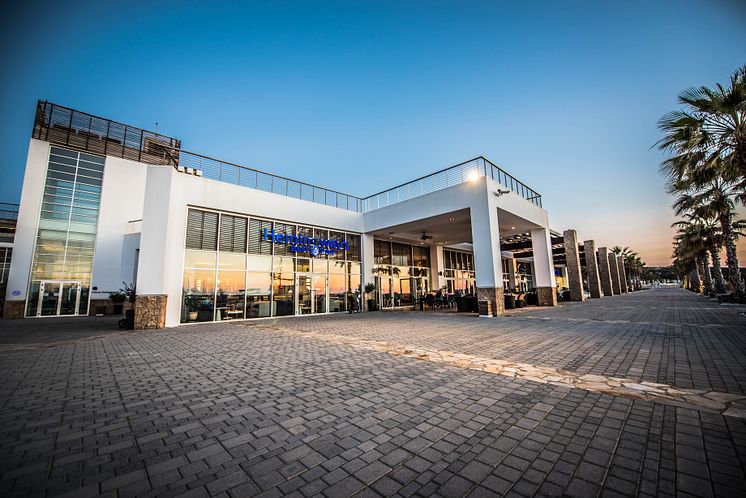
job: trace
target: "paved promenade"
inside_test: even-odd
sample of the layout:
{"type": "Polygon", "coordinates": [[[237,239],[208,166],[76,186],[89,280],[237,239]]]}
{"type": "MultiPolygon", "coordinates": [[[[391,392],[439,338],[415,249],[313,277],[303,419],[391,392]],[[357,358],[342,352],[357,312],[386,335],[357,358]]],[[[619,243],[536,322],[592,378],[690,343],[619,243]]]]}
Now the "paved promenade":
{"type": "Polygon", "coordinates": [[[119,332],[110,319],[0,321],[0,496],[231,496],[435,496],[598,496],[743,496],[746,492],[746,420],[739,411],[746,392],[746,308],[721,305],[679,289],[658,289],[547,309],[528,310],[502,319],[428,313],[377,313],[196,325],[161,331],[119,332]],[[700,398],[726,400],[734,417],[683,399],[652,401],[603,387],[602,378],[621,385],[662,386],[700,398]]]}

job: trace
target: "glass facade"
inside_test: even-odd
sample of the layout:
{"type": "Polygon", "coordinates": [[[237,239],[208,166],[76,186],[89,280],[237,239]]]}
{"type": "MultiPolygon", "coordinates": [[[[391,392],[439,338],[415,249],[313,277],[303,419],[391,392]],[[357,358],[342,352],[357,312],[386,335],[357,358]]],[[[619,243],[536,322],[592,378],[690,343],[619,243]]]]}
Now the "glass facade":
{"type": "Polygon", "coordinates": [[[474,294],[476,289],[475,286],[475,271],[473,253],[448,249],[444,249],[444,276],[446,280],[447,292],[450,294],[458,291],[464,294],[474,294]]]}
{"type": "Polygon", "coordinates": [[[188,212],[186,237],[181,322],[222,320],[339,312],[348,310],[354,300],[360,299],[361,271],[360,235],[278,221],[190,208],[188,212]]]}
{"type": "Polygon", "coordinates": [[[430,248],[426,246],[419,246],[387,241],[374,240],[374,265],[373,270],[376,280],[379,307],[388,308],[413,305],[416,299],[425,295],[431,290],[430,248]]]}
{"type": "Polygon", "coordinates": [[[0,247],[0,286],[4,285],[7,282],[7,278],[9,273],[12,255],[12,248],[8,247],[0,247]]]}
{"type": "Polygon", "coordinates": [[[532,265],[530,262],[516,262],[516,286],[518,291],[524,293],[529,291],[533,288],[532,265]]]}
{"type": "Polygon", "coordinates": [[[26,311],[26,316],[43,316],[87,314],[94,248],[104,168],[104,157],[97,156],[52,146],[50,152],[38,230],[33,259],[26,311]]]}

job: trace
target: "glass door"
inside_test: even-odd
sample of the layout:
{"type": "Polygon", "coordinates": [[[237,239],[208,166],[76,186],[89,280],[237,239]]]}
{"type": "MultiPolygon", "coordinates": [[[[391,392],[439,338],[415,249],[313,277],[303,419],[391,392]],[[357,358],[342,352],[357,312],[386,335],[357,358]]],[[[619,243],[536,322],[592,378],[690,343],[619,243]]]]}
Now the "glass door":
{"type": "Polygon", "coordinates": [[[376,277],[376,286],[378,297],[379,308],[389,308],[393,307],[392,284],[392,278],[388,275],[376,277]]]}
{"type": "Polygon", "coordinates": [[[62,291],[60,295],[59,315],[78,315],[81,286],[79,282],[62,282],[62,291]]]}
{"type": "Polygon", "coordinates": [[[308,274],[300,274],[300,273],[296,275],[296,282],[297,290],[296,294],[297,298],[296,305],[296,314],[301,315],[312,314],[312,287],[311,276],[308,274]]]}
{"type": "Polygon", "coordinates": [[[39,285],[39,300],[37,308],[37,316],[53,316],[57,315],[58,304],[58,300],[60,292],[60,282],[48,282],[42,281],[39,285]]]}
{"type": "Polygon", "coordinates": [[[314,274],[312,278],[313,285],[312,289],[313,293],[313,304],[314,304],[312,312],[317,314],[319,313],[327,313],[327,276],[323,274],[314,274]]]}
{"type": "Polygon", "coordinates": [[[37,316],[70,316],[79,314],[82,286],[80,282],[48,281],[40,281],[39,286],[37,316]]]}

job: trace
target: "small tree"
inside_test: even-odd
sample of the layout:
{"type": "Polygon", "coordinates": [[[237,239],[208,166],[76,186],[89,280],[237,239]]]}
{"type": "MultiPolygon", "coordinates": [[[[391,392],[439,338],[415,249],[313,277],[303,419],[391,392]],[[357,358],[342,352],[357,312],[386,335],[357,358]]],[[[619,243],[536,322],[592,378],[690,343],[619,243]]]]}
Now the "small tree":
{"type": "Polygon", "coordinates": [[[119,292],[123,293],[130,304],[134,307],[136,300],[136,284],[132,283],[127,284],[126,282],[122,282],[124,286],[119,292]]]}
{"type": "Polygon", "coordinates": [[[112,302],[114,304],[119,304],[123,303],[126,299],[127,297],[125,293],[121,290],[116,290],[118,291],[110,292],[109,294],[109,298],[112,302]]]}

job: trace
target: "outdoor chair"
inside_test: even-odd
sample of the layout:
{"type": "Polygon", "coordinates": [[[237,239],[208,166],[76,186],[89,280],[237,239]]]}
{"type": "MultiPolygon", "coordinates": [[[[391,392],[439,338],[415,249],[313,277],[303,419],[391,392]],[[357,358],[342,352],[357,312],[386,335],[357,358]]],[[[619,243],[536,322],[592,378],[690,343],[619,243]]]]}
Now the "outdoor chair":
{"type": "Polygon", "coordinates": [[[431,294],[429,294],[425,296],[425,304],[432,310],[436,309],[435,308],[435,296],[431,294]]]}

